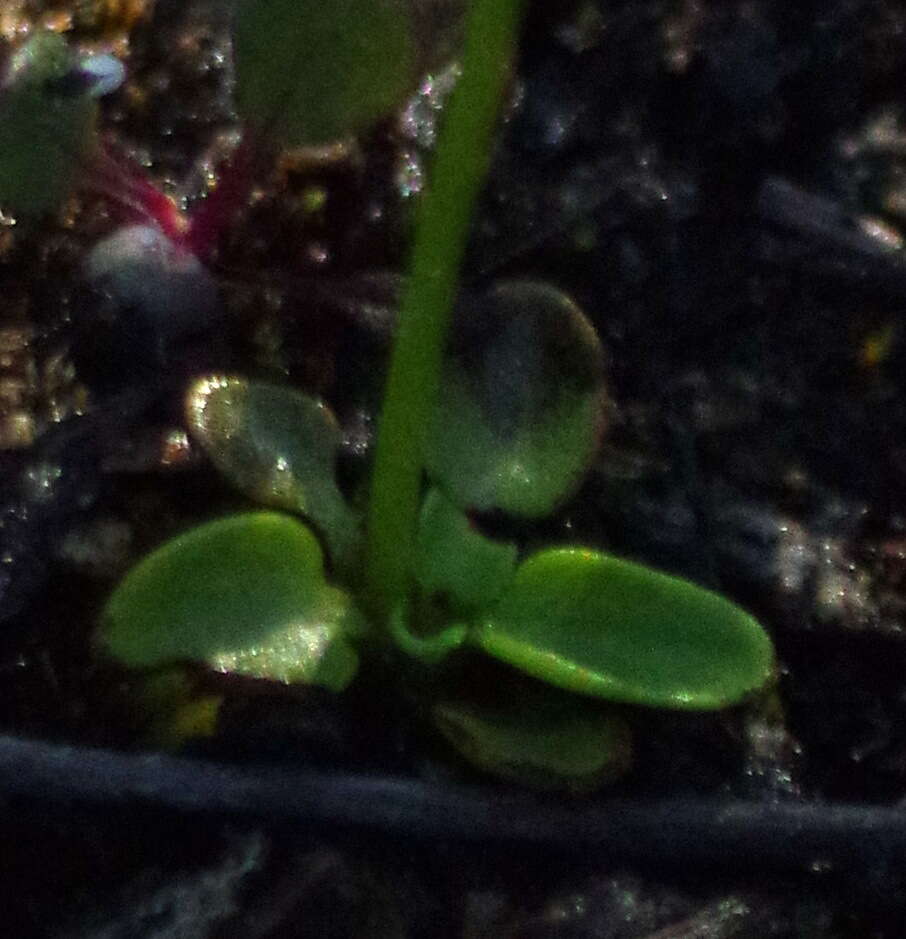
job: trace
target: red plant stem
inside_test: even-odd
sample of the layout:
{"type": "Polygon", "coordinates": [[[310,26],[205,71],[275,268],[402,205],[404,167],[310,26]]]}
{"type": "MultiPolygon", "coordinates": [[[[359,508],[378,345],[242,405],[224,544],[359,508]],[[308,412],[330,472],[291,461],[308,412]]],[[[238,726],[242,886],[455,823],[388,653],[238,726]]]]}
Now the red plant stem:
{"type": "Polygon", "coordinates": [[[187,226],[185,216],[174,202],[154,185],[143,168],[132,157],[118,149],[111,142],[103,142],[97,149],[84,177],[84,187],[103,196],[115,204],[130,221],[156,224],[169,238],[178,239],[183,237],[187,226]]]}
{"type": "Polygon", "coordinates": [[[208,260],[214,252],[220,237],[247,201],[254,182],[256,170],[260,161],[260,152],[250,135],[246,134],[232,155],[220,169],[218,183],[216,187],[191,214],[188,228],[179,239],[180,243],[203,261],[208,260]]]}
{"type": "Polygon", "coordinates": [[[84,187],[110,201],[120,216],[129,222],[155,225],[176,243],[203,261],[208,261],[215,251],[220,237],[248,199],[261,159],[261,151],[249,137],[245,137],[220,170],[217,188],[188,216],[153,183],[144,169],[129,155],[108,141],[103,142],[97,149],[83,176],[84,187]]]}

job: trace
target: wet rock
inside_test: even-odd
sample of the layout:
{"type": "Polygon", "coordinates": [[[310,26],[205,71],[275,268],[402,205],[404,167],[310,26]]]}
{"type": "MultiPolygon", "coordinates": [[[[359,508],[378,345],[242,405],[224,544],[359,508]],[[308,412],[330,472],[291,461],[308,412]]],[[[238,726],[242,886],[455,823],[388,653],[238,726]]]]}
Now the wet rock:
{"type": "Polygon", "coordinates": [[[213,278],[194,255],[151,226],[131,225],[120,228],[94,246],[87,256],[84,267],[85,277],[93,292],[81,310],[79,360],[84,374],[90,374],[96,386],[121,383],[128,377],[122,374],[124,365],[151,378],[163,372],[172,361],[174,346],[188,337],[211,330],[221,313],[217,287],[213,278]]]}

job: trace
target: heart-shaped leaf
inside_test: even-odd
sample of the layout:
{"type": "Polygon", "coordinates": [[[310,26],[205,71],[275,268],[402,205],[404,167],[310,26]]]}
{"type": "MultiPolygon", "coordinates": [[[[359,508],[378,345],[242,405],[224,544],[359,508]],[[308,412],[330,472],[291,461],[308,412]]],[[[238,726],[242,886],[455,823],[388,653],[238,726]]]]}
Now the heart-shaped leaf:
{"type": "Polygon", "coordinates": [[[482,707],[474,703],[444,702],[434,707],[432,716],[437,727],[462,756],[485,772],[539,789],[586,792],[616,778],[628,769],[631,761],[631,736],[626,723],[612,711],[575,698],[565,700],[551,691],[550,698],[540,693],[498,707],[482,707]]]}
{"type": "Polygon", "coordinates": [[[239,0],[235,14],[234,45],[237,108],[243,121],[283,146],[320,145],[360,132],[390,112],[405,97],[418,76],[412,20],[402,0],[331,0],[327,2],[301,2],[297,0],[239,0]]]}
{"type": "Polygon", "coordinates": [[[49,31],[40,31],[12,56],[7,74],[0,91],[0,206],[18,216],[29,219],[57,209],[69,193],[92,145],[97,107],[93,95],[80,88],[69,88],[66,80],[76,67],[75,60],[62,36],[49,31]]]}
{"type": "Polygon", "coordinates": [[[470,630],[470,640],[490,654],[546,682],[582,694],[648,706],[684,709],[715,709],[735,703],[764,685],[773,671],[773,649],[767,634],[752,617],[724,598],[684,580],[593,551],[578,549],[556,549],[538,552],[523,563],[497,605],[470,630]]]}
{"type": "Polygon", "coordinates": [[[499,509],[516,516],[537,517],[547,515],[578,486],[596,451],[603,428],[604,408],[602,351],[596,333],[579,308],[569,298],[550,285],[526,281],[499,282],[484,298],[462,306],[454,323],[442,381],[439,404],[428,437],[426,465],[430,475],[461,507],[482,510],[499,509]]]}
{"type": "Polygon", "coordinates": [[[316,537],[304,524],[284,515],[261,512],[231,516],[196,527],[164,544],[134,567],[114,590],[103,611],[99,639],[106,652],[128,667],[149,668],[185,661],[199,662],[221,672],[279,681],[318,684],[337,691],[349,684],[357,668],[357,655],[348,640],[362,630],[362,624],[347,595],[324,582],[321,550],[316,537]]]}
{"type": "Polygon", "coordinates": [[[333,560],[343,566],[349,563],[361,539],[360,522],[339,491],[334,477],[341,431],[330,409],[325,404],[286,386],[249,382],[237,377],[211,376],[195,381],[186,398],[186,416],[190,429],[217,468],[237,489],[259,503],[304,514],[323,532],[333,560]]]}
{"type": "Polygon", "coordinates": [[[417,536],[416,580],[426,594],[440,594],[450,602],[453,612],[458,615],[486,607],[496,599],[513,576],[518,552],[515,543],[494,541],[475,530],[465,515],[437,489],[431,489],[425,498],[420,515],[417,536]]]}

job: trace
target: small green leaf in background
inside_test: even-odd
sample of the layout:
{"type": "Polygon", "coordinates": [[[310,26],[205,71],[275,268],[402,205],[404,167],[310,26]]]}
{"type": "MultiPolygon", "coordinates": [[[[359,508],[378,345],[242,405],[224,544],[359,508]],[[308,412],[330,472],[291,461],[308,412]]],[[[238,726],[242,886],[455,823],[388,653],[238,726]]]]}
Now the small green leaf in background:
{"type": "Polygon", "coordinates": [[[235,488],[258,503],[303,514],[323,532],[333,560],[342,565],[350,561],[362,538],[360,521],[347,504],[336,483],[335,474],[341,431],[328,406],[290,387],[251,382],[235,377],[209,376],[193,382],[186,399],[186,417],[190,429],[216,467],[235,488]]]}
{"type": "Polygon", "coordinates": [[[544,517],[577,488],[596,452],[605,418],[602,350],[595,331],[579,308],[565,295],[550,285],[528,281],[499,282],[485,297],[462,306],[453,325],[435,417],[429,433],[426,461],[429,476],[463,508],[483,511],[497,509],[516,516],[544,517]]]}
{"type": "Polygon", "coordinates": [[[474,529],[466,515],[438,490],[432,487],[425,498],[420,515],[416,546],[416,581],[426,594],[438,593],[448,599],[454,612],[460,614],[486,607],[496,600],[514,574],[518,550],[513,542],[498,542],[486,537],[474,529]]]}
{"type": "Polygon", "coordinates": [[[333,690],[342,690],[354,677],[359,658],[347,639],[360,633],[362,624],[347,595],[324,582],[321,550],[315,535],[303,524],[285,515],[261,512],[236,515],[201,525],[167,542],[136,565],[114,590],[103,611],[99,639],[106,652],[129,668],[150,668],[186,661],[200,662],[220,672],[293,683],[318,684],[333,690]]]}
{"type": "Polygon", "coordinates": [[[190,743],[213,736],[216,731],[219,714],[223,699],[222,695],[198,692],[183,665],[164,669],[145,676],[135,693],[135,707],[140,710],[143,724],[141,739],[143,744],[152,748],[176,751],[190,743]]]}
{"type": "Polygon", "coordinates": [[[541,692],[494,708],[463,702],[443,702],[434,707],[432,717],[439,730],[461,755],[478,768],[490,774],[539,789],[587,792],[615,779],[628,770],[632,757],[631,736],[627,724],[612,711],[576,698],[564,700],[552,692],[548,700],[541,692]]]}
{"type": "Polygon", "coordinates": [[[403,0],[237,0],[233,40],[236,77],[236,105],[242,121],[280,145],[291,147],[324,144],[365,130],[399,105],[417,80],[417,59],[412,21],[403,0]]]}
{"type": "Polygon", "coordinates": [[[496,606],[473,626],[469,639],[489,654],[551,684],[586,695],[647,706],[683,709],[715,709],[734,704],[765,684],[773,672],[773,648],[767,634],[753,618],[726,599],[682,579],[600,553],[579,549],[554,549],[536,553],[519,566],[514,579],[496,606]]]}
{"type": "Polygon", "coordinates": [[[97,103],[91,93],[62,91],[57,85],[77,64],[62,36],[49,31],[39,32],[12,55],[5,80],[0,88],[0,207],[16,216],[33,219],[58,209],[69,193],[93,146],[97,103]]]}

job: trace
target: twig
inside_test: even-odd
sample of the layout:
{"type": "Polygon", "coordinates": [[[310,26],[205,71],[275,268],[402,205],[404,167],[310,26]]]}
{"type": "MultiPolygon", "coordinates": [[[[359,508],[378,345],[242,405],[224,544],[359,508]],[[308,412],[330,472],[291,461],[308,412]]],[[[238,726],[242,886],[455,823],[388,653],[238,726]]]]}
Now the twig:
{"type": "Polygon", "coordinates": [[[274,820],[363,827],[415,838],[531,843],[585,856],[592,850],[602,858],[682,869],[719,867],[727,872],[858,872],[863,879],[901,869],[906,856],[906,812],[887,807],[816,803],[766,803],[707,797],[653,800],[616,799],[595,803],[570,803],[513,790],[433,783],[402,777],[382,777],[271,766],[241,766],[159,754],[129,754],[0,735],[0,794],[45,802],[76,801],[139,806],[149,804],[184,812],[225,814],[274,820]]]}

